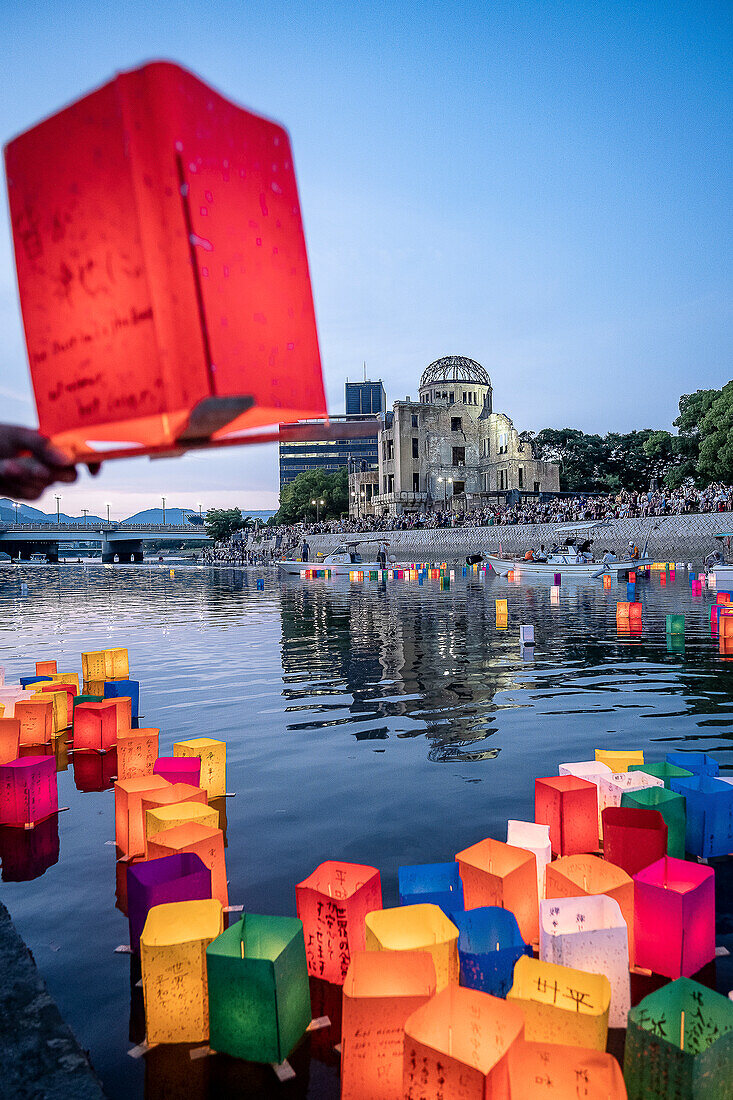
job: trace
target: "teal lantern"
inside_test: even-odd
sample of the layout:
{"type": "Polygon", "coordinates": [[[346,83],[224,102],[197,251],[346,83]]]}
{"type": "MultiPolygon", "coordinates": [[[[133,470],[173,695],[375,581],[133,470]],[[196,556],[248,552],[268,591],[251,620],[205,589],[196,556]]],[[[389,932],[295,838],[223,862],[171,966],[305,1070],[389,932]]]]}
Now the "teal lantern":
{"type": "Polygon", "coordinates": [[[685,797],[664,787],[655,787],[623,792],[621,799],[621,808],[637,808],[659,810],[666,824],[668,830],[667,855],[679,859],[685,859],[686,813],[685,797]]]}
{"type": "Polygon", "coordinates": [[[636,771],[642,771],[647,774],[662,780],[666,789],[670,790],[670,783],[671,779],[680,778],[690,778],[693,774],[693,772],[671,763],[665,761],[646,764],[638,764],[630,765],[628,770],[631,772],[636,771]]]}
{"type": "Polygon", "coordinates": [[[249,1061],[278,1064],[285,1060],[304,1034],[311,1020],[310,996],[302,922],[298,918],[247,914],[210,943],[206,950],[209,993],[210,1046],[212,1050],[249,1061]]]}

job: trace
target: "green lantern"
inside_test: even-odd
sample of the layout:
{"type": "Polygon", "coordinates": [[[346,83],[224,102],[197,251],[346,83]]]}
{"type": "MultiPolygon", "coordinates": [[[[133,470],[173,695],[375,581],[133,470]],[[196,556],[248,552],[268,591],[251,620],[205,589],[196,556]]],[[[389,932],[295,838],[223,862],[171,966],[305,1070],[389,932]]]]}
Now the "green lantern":
{"type": "Polygon", "coordinates": [[[310,996],[302,922],[297,918],[248,914],[244,918],[227,929],[207,947],[207,967],[209,992],[210,1046],[213,1050],[249,1061],[278,1064],[285,1060],[303,1035],[311,1021],[310,996]]]}
{"type": "Polygon", "coordinates": [[[667,855],[680,859],[685,859],[686,806],[684,797],[663,787],[656,786],[632,791],[624,792],[621,797],[621,807],[652,809],[659,810],[668,828],[667,855]]]}
{"type": "Polygon", "coordinates": [[[684,635],[685,629],[685,618],[684,614],[668,614],[666,617],[666,634],[679,634],[684,635]]]}
{"type": "Polygon", "coordinates": [[[670,780],[673,778],[687,778],[692,777],[693,773],[676,765],[665,761],[647,764],[631,765],[628,770],[631,771],[642,771],[649,775],[662,779],[664,783],[665,788],[670,789],[670,780]]]}
{"type": "Polygon", "coordinates": [[[78,704],[89,702],[104,702],[104,696],[87,694],[78,695],[73,698],[73,708],[75,709],[78,704]]]}
{"type": "Polygon", "coordinates": [[[733,1061],[733,1001],[690,979],[682,977],[662,987],[645,998],[629,1012],[624,1065],[624,1075],[629,1100],[667,1100],[672,1096],[687,1100],[729,1100],[733,1095],[731,1068],[733,1061]]]}

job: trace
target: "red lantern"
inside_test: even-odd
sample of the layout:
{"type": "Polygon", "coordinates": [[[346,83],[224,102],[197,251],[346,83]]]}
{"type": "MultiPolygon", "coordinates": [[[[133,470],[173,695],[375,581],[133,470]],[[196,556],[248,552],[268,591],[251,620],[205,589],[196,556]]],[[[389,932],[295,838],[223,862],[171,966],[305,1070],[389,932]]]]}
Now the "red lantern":
{"type": "Polygon", "coordinates": [[[99,453],[120,454],[113,441],[125,441],[125,454],[145,454],[283,421],[324,416],[326,409],[307,258],[289,138],[281,126],[231,104],[190,73],[170,63],[156,62],[123,74],[15,139],[5,149],[20,299],[41,430],[78,460],[99,453]]]}
{"type": "Polygon", "coordinates": [[[595,784],[577,776],[567,774],[535,779],[535,822],[550,825],[550,838],[553,855],[569,855],[597,850],[598,791],[595,784]]]}
{"type": "Polygon", "coordinates": [[[668,828],[660,812],[652,809],[621,807],[608,807],[602,811],[605,860],[616,865],[631,875],[666,855],[667,851],[668,828]]]}
{"type": "Polygon", "coordinates": [[[104,753],[115,745],[117,733],[117,707],[113,701],[79,703],[73,710],[73,733],[75,750],[92,749],[104,753]]]}
{"type": "Polygon", "coordinates": [[[308,974],[339,984],[344,983],[352,951],[365,949],[365,918],[368,912],[382,908],[381,881],[379,872],[375,867],[334,861],[323,862],[307,879],[296,885],[296,904],[298,916],[303,923],[308,974]]]}
{"type": "Polygon", "coordinates": [[[0,766],[0,823],[18,827],[32,826],[58,810],[56,763],[54,756],[28,756],[0,766]]]}

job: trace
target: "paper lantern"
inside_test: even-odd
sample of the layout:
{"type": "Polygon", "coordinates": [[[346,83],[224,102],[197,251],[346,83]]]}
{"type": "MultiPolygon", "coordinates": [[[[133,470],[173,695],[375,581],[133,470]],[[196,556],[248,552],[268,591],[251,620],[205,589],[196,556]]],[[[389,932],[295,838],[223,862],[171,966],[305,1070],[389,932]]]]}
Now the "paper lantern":
{"type": "Polygon", "coordinates": [[[666,615],[666,634],[684,634],[685,628],[685,616],[682,614],[678,614],[674,615],[666,615]]]}
{"type": "Polygon", "coordinates": [[[685,859],[686,812],[684,796],[660,787],[650,787],[642,790],[624,792],[621,801],[621,808],[655,810],[659,812],[667,825],[667,854],[676,858],[685,859]]]}
{"type": "Polygon", "coordinates": [[[694,775],[690,778],[675,778],[670,781],[672,791],[684,795],[686,805],[686,824],[685,847],[690,854],[703,857],[723,856],[733,852],[733,787],[709,775],[694,775]]]}
{"type": "Polygon", "coordinates": [[[603,576],[603,583],[604,589],[610,589],[612,586],[612,577],[607,574],[603,576]]]}
{"type": "Polygon", "coordinates": [[[632,876],[638,871],[661,858],[667,854],[668,828],[662,816],[657,810],[625,807],[607,807],[603,812],[604,859],[620,867],[632,876]]]}
{"type": "Polygon", "coordinates": [[[8,718],[0,717],[0,764],[16,760],[18,756],[20,741],[21,724],[18,717],[8,718]]]}
{"type": "Polygon", "coordinates": [[[97,681],[105,682],[106,678],[106,665],[105,650],[96,651],[82,652],[81,656],[82,668],[82,678],[84,682],[97,681]]]}
{"type": "Polygon", "coordinates": [[[196,787],[200,787],[200,780],[201,762],[199,758],[193,757],[158,757],[153,764],[153,774],[160,774],[171,783],[185,783],[196,787]]]}
{"type": "Polygon", "coordinates": [[[117,762],[116,753],[114,749],[105,752],[98,752],[94,750],[86,750],[74,751],[73,762],[75,787],[82,792],[99,792],[113,788],[115,776],[117,772],[117,762]]]}
{"type": "Polygon", "coordinates": [[[73,698],[72,717],[72,725],[73,723],[73,710],[80,704],[88,702],[104,702],[105,700],[103,694],[79,694],[73,698]]]}
{"type": "Polygon", "coordinates": [[[28,756],[0,765],[0,824],[18,827],[29,827],[58,811],[57,779],[55,758],[51,756],[28,756]]]}
{"type": "Polygon", "coordinates": [[[103,678],[108,681],[125,680],[129,680],[129,664],[128,651],[126,647],[104,650],[104,674],[103,678]]]}
{"type": "Polygon", "coordinates": [[[27,692],[19,685],[14,686],[0,687],[0,701],[4,706],[4,717],[14,717],[14,707],[17,701],[26,701],[34,697],[33,692],[27,692]]]}
{"type": "Polygon", "coordinates": [[[43,698],[33,698],[28,700],[15,702],[15,717],[19,722],[19,743],[26,745],[37,745],[49,743],[53,736],[53,704],[51,700],[43,698]]]}
{"type": "Polygon", "coordinates": [[[450,916],[459,931],[458,946],[461,986],[478,989],[498,997],[505,997],[512,984],[514,967],[519,957],[532,954],[532,948],[523,941],[514,913],[498,907],[483,907],[454,913],[450,916]]]}
{"type": "Polygon", "coordinates": [[[342,985],[348,970],[350,957],[354,950],[363,950],[365,946],[365,914],[382,907],[380,872],[374,867],[343,862],[327,861],[316,868],[309,877],[296,885],[296,904],[298,916],[303,923],[308,971],[311,975],[342,985]]]}
{"type": "Polygon", "coordinates": [[[100,752],[104,752],[113,747],[116,742],[117,730],[117,710],[114,703],[106,702],[99,703],[85,703],[76,707],[73,712],[74,720],[73,732],[75,749],[93,749],[100,752]]]}
{"type": "Polygon", "coordinates": [[[54,672],[49,674],[51,681],[73,689],[75,695],[79,695],[79,677],[77,672],[54,672]]]}
{"type": "Polygon", "coordinates": [[[601,1051],[549,1043],[521,1041],[512,1046],[509,1056],[510,1095],[525,1100],[539,1100],[548,1096],[575,1100],[581,1096],[584,1100],[628,1100],[621,1068],[613,1055],[601,1051]]]}
{"type": "Polygon", "coordinates": [[[638,764],[643,765],[644,761],[644,755],[643,750],[611,750],[595,749],[595,760],[605,764],[609,767],[610,771],[616,774],[626,772],[631,764],[638,764]]]}
{"type": "Polygon", "coordinates": [[[606,895],[617,901],[627,925],[629,940],[629,958],[632,966],[634,962],[634,887],[632,878],[620,868],[593,855],[578,855],[558,858],[546,868],[546,898],[581,897],[589,895],[606,895]]]}
{"type": "Polygon", "coordinates": [[[597,779],[599,802],[598,802],[601,818],[606,808],[620,806],[622,795],[627,792],[655,786],[663,787],[663,781],[642,771],[634,772],[613,773],[609,776],[602,776],[597,779]]]}
{"type": "Polygon", "coordinates": [[[77,460],[93,454],[90,441],[136,443],[131,455],[165,451],[188,441],[291,420],[323,417],[326,409],[305,244],[288,134],[280,126],[230,103],[190,73],[165,61],[127,72],[18,137],[5,148],[20,297],[40,427],[77,460]],[[69,270],[70,256],[83,248],[85,263],[80,269],[69,270]],[[70,270],[62,295],[58,293],[58,273],[70,270]]]}
{"type": "Polygon", "coordinates": [[[561,775],[535,779],[535,821],[550,826],[550,841],[553,854],[567,855],[597,850],[598,790],[594,784],[585,779],[571,775],[561,775]]]}
{"type": "Polygon", "coordinates": [[[222,933],[207,949],[208,979],[209,983],[210,1045],[213,1050],[250,1061],[278,1063],[284,1061],[303,1035],[311,1020],[311,1010],[302,925],[298,918],[246,914],[243,919],[222,933]]]}
{"type": "Polygon", "coordinates": [[[116,738],[118,738],[121,734],[130,730],[132,726],[132,699],[128,696],[122,696],[109,699],[103,701],[114,707],[116,714],[116,738]]]}
{"type": "Polygon", "coordinates": [[[438,906],[426,903],[374,911],[366,915],[366,951],[427,951],[432,956],[435,967],[437,990],[443,989],[450,981],[458,982],[459,968],[457,949],[458,929],[438,906]]]}
{"type": "Polygon", "coordinates": [[[205,807],[207,803],[206,792],[199,788],[195,788],[188,785],[180,784],[168,784],[162,789],[149,791],[142,794],[139,806],[140,818],[135,820],[135,829],[131,828],[131,833],[140,838],[137,848],[130,847],[129,855],[140,855],[145,853],[147,849],[146,838],[146,824],[148,811],[164,806],[179,803],[198,803],[205,807]],[[139,823],[140,833],[136,832],[139,823]]]}
{"type": "Polygon", "coordinates": [[[0,859],[2,863],[2,882],[23,882],[35,880],[59,861],[59,849],[58,814],[54,813],[38,822],[32,829],[23,829],[0,825],[0,859]]]}
{"type": "Polygon", "coordinates": [[[19,686],[25,690],[34,690],[39,688],[44,684],[52,683],[51,676],[39,676],[37,675],[33,677],[19,677],[19,686]]]}
{"type": "Polygon", "coordinates": [[[436,988],[435,970],[431,956],[424,952],[391,952],[379,954],[372,952],[358,951],[353,954],[343,988],[343,1014],[341,1032],[341,1100],[369,1100],[377,1096],[382,1100],[402,1100],[404,1027],[408,1017],[434,995],[436,988]]]}
{"type": "Polygon", "coordinates": [[[35,664],[36,678],[50,676],[57,673],[57,660],[45,660],[43,661],[37,661],[35,664]]]}
{"type": "Polygon", "coordinates": [[[139,718],[139,681],[126,679],[112,682],[105,682],[103,692],[105,699],[114,698],[121,696],[129,696],[131,699],[132,718],[139,718]]]}
{"type": "Polygon", "coordinates": [[[666,754],[666,762],[699,775],[717,776],[719,772],[718,762],[714,758],[703,752],[675,752],[666,754]]]}
{"type": "Polygon", "coordinates": [[[226,743],[215,739],[203,737],[189,740],[176,742],[174,746],[174,757],[198,757],[201,762],[201,771],[200,784],[206,791],[209,797],[218,797],[226,794],[226,743]]]}
{"type": "Polygon", "coordinates": [[[40,691],[32,697],[41,700],[50,700],[52,704],[52,725],[54,734],[70,727],[73,708],[69,703],[69,695],[64,689],[54,685],[54,691],[40,691]]]}
{"type": "Polygon", "coordinates": [[[427,903],[438,905],[449,917],[452,910],[463,909],[463,889],[458,867],[456,862],[407,866],[398,868],[398,888],[400,905],[427,903]]]}
{"type": "Polygon", "coordinates": [[[549,835],[549,825],[511,819],[507,820],[507,843],[512,846],[521,848],[534,854],[536,863],[538,890],[538,898],[544,897],[545,869],[551,858],[551,845],[549,835]]]}
{"type": "Polygon", "coordinates": [[[212,899],[175,902],[156,906],[149,911],[140,939],[140,949],[147,1036],[147,1043],[201,1042],[209,1038],[209,1029],[206,948],[221,933],[223,924],[221,903],[212,899]]]}
{"type": "Polygon", "coordinates": [[[690,1097],[696,1100],[728,1100],[733,1094],[733,1001],[687,978],[680,978],[645,997],[630,1013],[625,1051],[624,1070],[629,1100],[666,1100],[670,1097],[690,1097]]]}
{"type": "Polygon", "coordinates": [[[498,599],[495,601],[496,615],[497,618],[506,618],[508,614],[508,601],[505,599],[498,599]]]}
{"type": "Polygon", "coordinates": [[[664,784],[665,788],[670,789],[670,780],[673,778],[688,778],[692,776],[693,772],[665,761],[652,763],[633,765],[629,765],[628,772],[642,771],[648,775],[661,779],[664,784]]]}
{"type": "Polygon", "coordinates": [[[218,899],[224,908],[229,906],[224,840],[222,829],[204,826],[194,822],[188,823],[160,832],[147,843],[147,859],[151,860],[177,853],[191,852],[198,855],[211,872],[212,882],[212,896],[218,899]]]}
{"type": "Polygon", "coordinates": [[[715,956],[715,912],[714,873],[711,868],[687,861],[665,857],[634,875],[636,953],[637,965],[671,978],[693,975],[715,956]]]}
{"type": "Polygon", "coordinates": [[[460,852],[456,856],[464,889],[464,901],[466,910],[486,906],[498,906],[514,913],[524,941],[532,944],[538,937],[538,921],[537,866],[532,852],[488,838],[460,852]]]}
{"type": "Polygon", "coordinates": [[[517,962],[514,972],[514,982],[506,999],[522,1009],[525,1020],[525,1036],[527,1040],[578,1046],[605,1051],[607,1040],[611,987],[607,976],[523,956],[517,962]]]}
{"type": "Polygon", "coordinates": [[[139,954],[140,939],[148,913],[155,906],[168,903],[211,898],[211,873],[198,856],[191,853],[181,853],[150,861],[145,861],[125,866],[127,906],[130,934],[130,945],[134,954],[139,954]]]}
{"type": "Polygon", "coordinates": [[[520,1009],[485,993],[451,984],[414,1012],[406,1021],[403,1064],[403,1095],[406,1100],[448,1100],[454,1096],[464,1100],[484,1100],[509,1096],[509,1053],[523,1037],[524,1023],[520,1009]]]}
{"type": "Polygon", "coordinates": [[[158,755],[159,730],[154,728],[143,728],[117,734],[118,779],[137,778],[154,774],[154,765],[158,755]]]}
{"type": "Polygon", "coordinates": [[[183,801],[164,805],[146,811],[145,816],[146,840],[146,850],[148,841],[161,831],[190,822],[194,822],[213,828],[219,828],[219,818],[218,811],[214,808],[196,801],[183,801]]]}
{"type": "Polygon", "coordinates": [[[611,987],[609,1027],[625,1028],[630,1002],[630,988],[628,934],[627,925],[617,901],[604,895],[572,898],[558,898],[540,902],[540,937],[539,960],[607,976],[611,987]]]}
{"type": "Polygon", "coordinates": [[[115,784],[115,837],[117,846],[125,855],[143,851],[144,845],[144,837],[142,827],[142,813],[141,806],[142,798],[145,793],[161,790],[172,786],[162,777],[152,775],[135,778],[120,780],[115,784]]]}

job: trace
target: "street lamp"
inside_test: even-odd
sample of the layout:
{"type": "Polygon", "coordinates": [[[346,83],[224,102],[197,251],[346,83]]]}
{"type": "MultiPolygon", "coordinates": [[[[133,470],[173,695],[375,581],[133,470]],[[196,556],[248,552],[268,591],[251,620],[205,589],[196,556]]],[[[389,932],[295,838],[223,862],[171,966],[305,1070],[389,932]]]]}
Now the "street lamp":
{"type": "Polygon", "coordinates": [[[166,522],[166,499],[163,495],[162,500],[162,525],[165,526],[166,522]]]}
{"type": "Polygon", "coordinates": [[[61,497],[59,495],[55,495],[55,498],[57,506],[57,525],[60,524],[60,501],[61,497]]]}
{"type": "Polygon", "coordinates": [[[111,507],[110,503],[106,503],[107,515],[107,523],[110,524],[110,507],[111,507]]]}
{"type": "Polygon", "coordinates": [[[325,499],[312,499],[311,504],[315,506],[317,511],[317,522],[319,522],[320,511],[320,507],[325,505],[325,499]]]}
{"type": "Polygon", "coordinates": [[[18,502],[14,502],[15,511],[16,517],[16,526],[18,523],[18,514],[19,504],[18,502]]]}
{"type": "Polygon", "coordinates": [[[449,477],[448,478],[438,477],[438,482],[443,483],[444,497],[444,511],[447,506],[447,484],[452,484],[453,479],[449,477]]]}
{"type": "Polygon", "coordinates": [[[199,515],[202,520],[202,503],[199,502],[198,504],[199,514],[199,515]]]}

